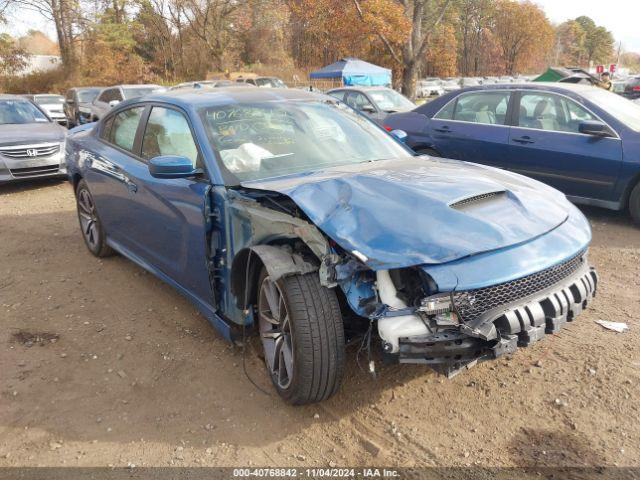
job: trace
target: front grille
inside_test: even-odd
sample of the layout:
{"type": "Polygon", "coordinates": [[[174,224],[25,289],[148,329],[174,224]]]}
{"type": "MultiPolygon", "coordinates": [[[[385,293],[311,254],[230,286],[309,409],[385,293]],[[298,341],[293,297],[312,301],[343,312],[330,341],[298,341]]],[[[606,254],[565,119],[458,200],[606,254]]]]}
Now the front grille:
{"type": "Polygon", "coordinates": [[[36,158],[54,155],[60,151],[60,146],[59,142],[54,144],[23,145],[7,146],[0,147],[0,154],[10,158],[36,158]]]}
{"type": "Polygon", "coordinates": [[[43,175],[48,174],[56,174],[59,170],[59,164],[51,165],[34,167],[24,168],[10,169],[11,174],[16,178],[22,178],[26,177],[43,175]]]}
{"type": "Polygon", "coordinates": [[[454,299],[457,310],[464,322],[472,321],[487,311],[532,295],[560,282],[578,270],[585,263],[584,250],[570,259],[562,263],[544,270],[519,279],[489,287],[466,291],[454,295],[454,299]]]}

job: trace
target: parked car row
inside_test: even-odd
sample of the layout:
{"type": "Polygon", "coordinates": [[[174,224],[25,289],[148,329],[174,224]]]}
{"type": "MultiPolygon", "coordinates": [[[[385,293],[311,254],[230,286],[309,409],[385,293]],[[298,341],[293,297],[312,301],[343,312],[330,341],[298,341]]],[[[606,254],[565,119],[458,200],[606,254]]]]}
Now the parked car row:
{"type": "Polygon", "coordinates": [[[461,77],[448,77],[444,78],[430,77],[418,80],[416,87],[417,97],[423,97],[438,96],[467,87],[483,85],[490,85],[502,83],[527,82],[531,80],[534,76],[527,76],[521,75],[516,77],[510,76],[461,77]]]}
{"type": "MultiPolygon", "coordinates": [[[[591,236],[588,220],[569,201],[627,210],[640,223],[640,106],[605,90],[576,84],[487,83],[451,91],[419,108],[389,88],[342,87],[323,94],[292,89],[283,90],[195,85],[125,97],[126,86],[117,86],[124,100],[107,107],[98,121],[72,130],[56,144],[66,154],[55,174],[66,173],[76,194],[80,231],[90,253],[100,257],[118,252],[181,291],[227,339],[242,338],[250,328],[261,338],[266,368],[276,391],[293,405],[321,401],[336,393],[342,377],[346,336],[362,335],[362,349],[380,348],[386,361],[424,364],[449,377],[482,361],[498,358],[559,331],[566,322],[574,321],[596,294],[599,279],[586,258],[591,236]]],[[[9,96],[0,100],[0,119],[9,129],[21,114],[25,124],[57,126],[35,103],[9,96]]],[[[0,180],[10,178],[36,147],[0,144],[0,180]]]]}

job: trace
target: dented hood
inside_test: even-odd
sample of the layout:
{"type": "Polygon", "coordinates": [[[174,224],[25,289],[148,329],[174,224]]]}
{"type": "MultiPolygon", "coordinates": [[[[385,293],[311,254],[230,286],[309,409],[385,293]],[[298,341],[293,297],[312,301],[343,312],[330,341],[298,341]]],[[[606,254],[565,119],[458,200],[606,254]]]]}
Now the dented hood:
{"type": "Polygon", "coordinates": [[[389,160],[337,167],[314,173],[241,183],[247,188],[278,192],[289,196],[321,230],[346,250],[356,253],[372,269],[400,268],[419,264],[440,264],[483,252],[499,249],[529,241],[550,231],[566,220],[571,207],[563,194],[536,181],[505,171],[470,163],[426,157],[416,157],[411,159],[389,160]]]}

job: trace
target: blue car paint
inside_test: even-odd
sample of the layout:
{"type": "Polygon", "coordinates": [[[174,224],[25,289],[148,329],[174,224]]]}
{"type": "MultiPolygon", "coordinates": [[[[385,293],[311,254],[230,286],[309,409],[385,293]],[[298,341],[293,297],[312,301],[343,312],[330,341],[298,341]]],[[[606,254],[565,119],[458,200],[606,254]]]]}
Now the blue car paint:
{"type": "MultiPolygon", "coordinates": [[[[583,250],[591,240],[587,221],[556,191],[526,178],[476,165],[422,158],[407,163],[418,165],[422,173],[409,183],[402,164],[378,162],[332,172],[300,174],[284,178],[243,184],[247,189],[278,191],[291,196],[331,241],[371,254],[371,269],[418,265],[438,280],[439,291],[478,287],[521,277],[526,273],[547,268],[583,250]],[[506,192],[500,206],[461,215],[446,205],[458,199],[497,190],[506,192]],[[405,210],[397,208],[407,197],[411,203],[405,203],[405,210]],[[326,202],[326,194],[334,195],[332,203],[326,202]],[[407,208],[415,208],[407,216],[407,208]]],[[[215,94],[156,95],[123,103],[113,113],[133,104],[163,104],[181,109],[189,117],[201,154],[206,175],[195,179],[152,179],[143,164],[133,164],[134,158],[98,139],[100,124],[74,131],[69,135],[67,159],[71,181],[84,178],[92,191],[112,247],[183,293],[227,339],[231,336],[230,325],[251,322],[251,316],[238,307],[242,302],[231,291],[233,261],[249,247],[303,235],[298,224],[285,233],[276,228],[257,231],[255,215],[247,208],[256,200],[244,191],[224,186],[225,172],[219,167],[217,154],[212,150],[197,112],[200,106],[239,101],[232,92],[215,94]]],[[[360,272],[338,282],[354,312],[365,316],[362,301],[375,296],[371,274],[360,272]]],[[[243,101],[286,100],[294,101],[299,92],[252,92],[244,94],[243,101]]],[[[310,237],[317,233],[313,224],[308,225],[310,237]]],[[[280,214],[286,224],[288,216],[280,214]]],[[[303,99],[313,98],[305,93],[303,99]]]]}
{"type": "Polygon", "coordinates": [[[394,160],[373,162],[365,165],[339,167],[309,175],[287,177],[243,183],[246,187],[283,193],[292,199],[321,230],[346,250],[359,252],[368,258],[364,263],[373,270],[384,270],[423,264],[439,264],[529,241],[554,229],[566,220],[570,206],[561,194],[522,177],[476,165],[426,157],[416,157],[411,160],[394,160]],[[493,192],[505,192],[498,201],[487,204],[479,203],[468,209],[456,209],[449,206],[459,200],[493,192]],[[405,215],[407,205],[415,206],[409,216],[405,215]]]}
{"type": "MultiPolygon", "coordinates": [[[[531,83],[527,84],[488,85],[465,88],[443,96],[410,112],[391,114],[385,121],[385,127],[403,130],[408,133],[407,145],[416,150],[433,149],[442,156],[475,162],[511,170],[544,182],[563,192],[574,202],[590,204],[615,209],[625,208],[629,192],[640,178],[640,133],[634,131],[584,96],[581,92],[593,87],[583,85],[531,83]],[[518,127],[513,121],[503,125],[485,125],[468,122],[434,119],[435,115],[452,100],[466,93],[486,90],[522,92],[535,91],[560,94],[573,100],[589,109],[614,129],[619,137],[603,138],[586,135],[537,130],[518,127]],[[519,140],[526,135],[533,143],[522,144],[519,140]],[[449,133],[440,131],[445,127],[449,129],[449,133]]],[[[508,117],[517,106],[517,97],[512,94],[508,117]]]]}

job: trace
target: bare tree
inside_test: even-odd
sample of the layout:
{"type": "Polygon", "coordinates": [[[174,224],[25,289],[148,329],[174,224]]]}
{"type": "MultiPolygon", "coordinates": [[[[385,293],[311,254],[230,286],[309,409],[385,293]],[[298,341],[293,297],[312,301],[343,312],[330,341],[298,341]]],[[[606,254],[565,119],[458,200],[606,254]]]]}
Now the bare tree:
{"type": "MultiPolygon", "coordinates": [[[[411,30],[407,39],[400,49],[396,49],[383,33],[377,31],[376,33],[393,59],[402,66],[402,92],[410,98],[414,98],[418,74],[425,64],[427,51],[435,30],[442,22],[448,9],[452,3],[452,0],[395,0],[403,6],[406,17],[411,21],[411,30]]],[[[353,0],[361,20],[364,18],[362,6],[359,0],[353,0]]]]}

